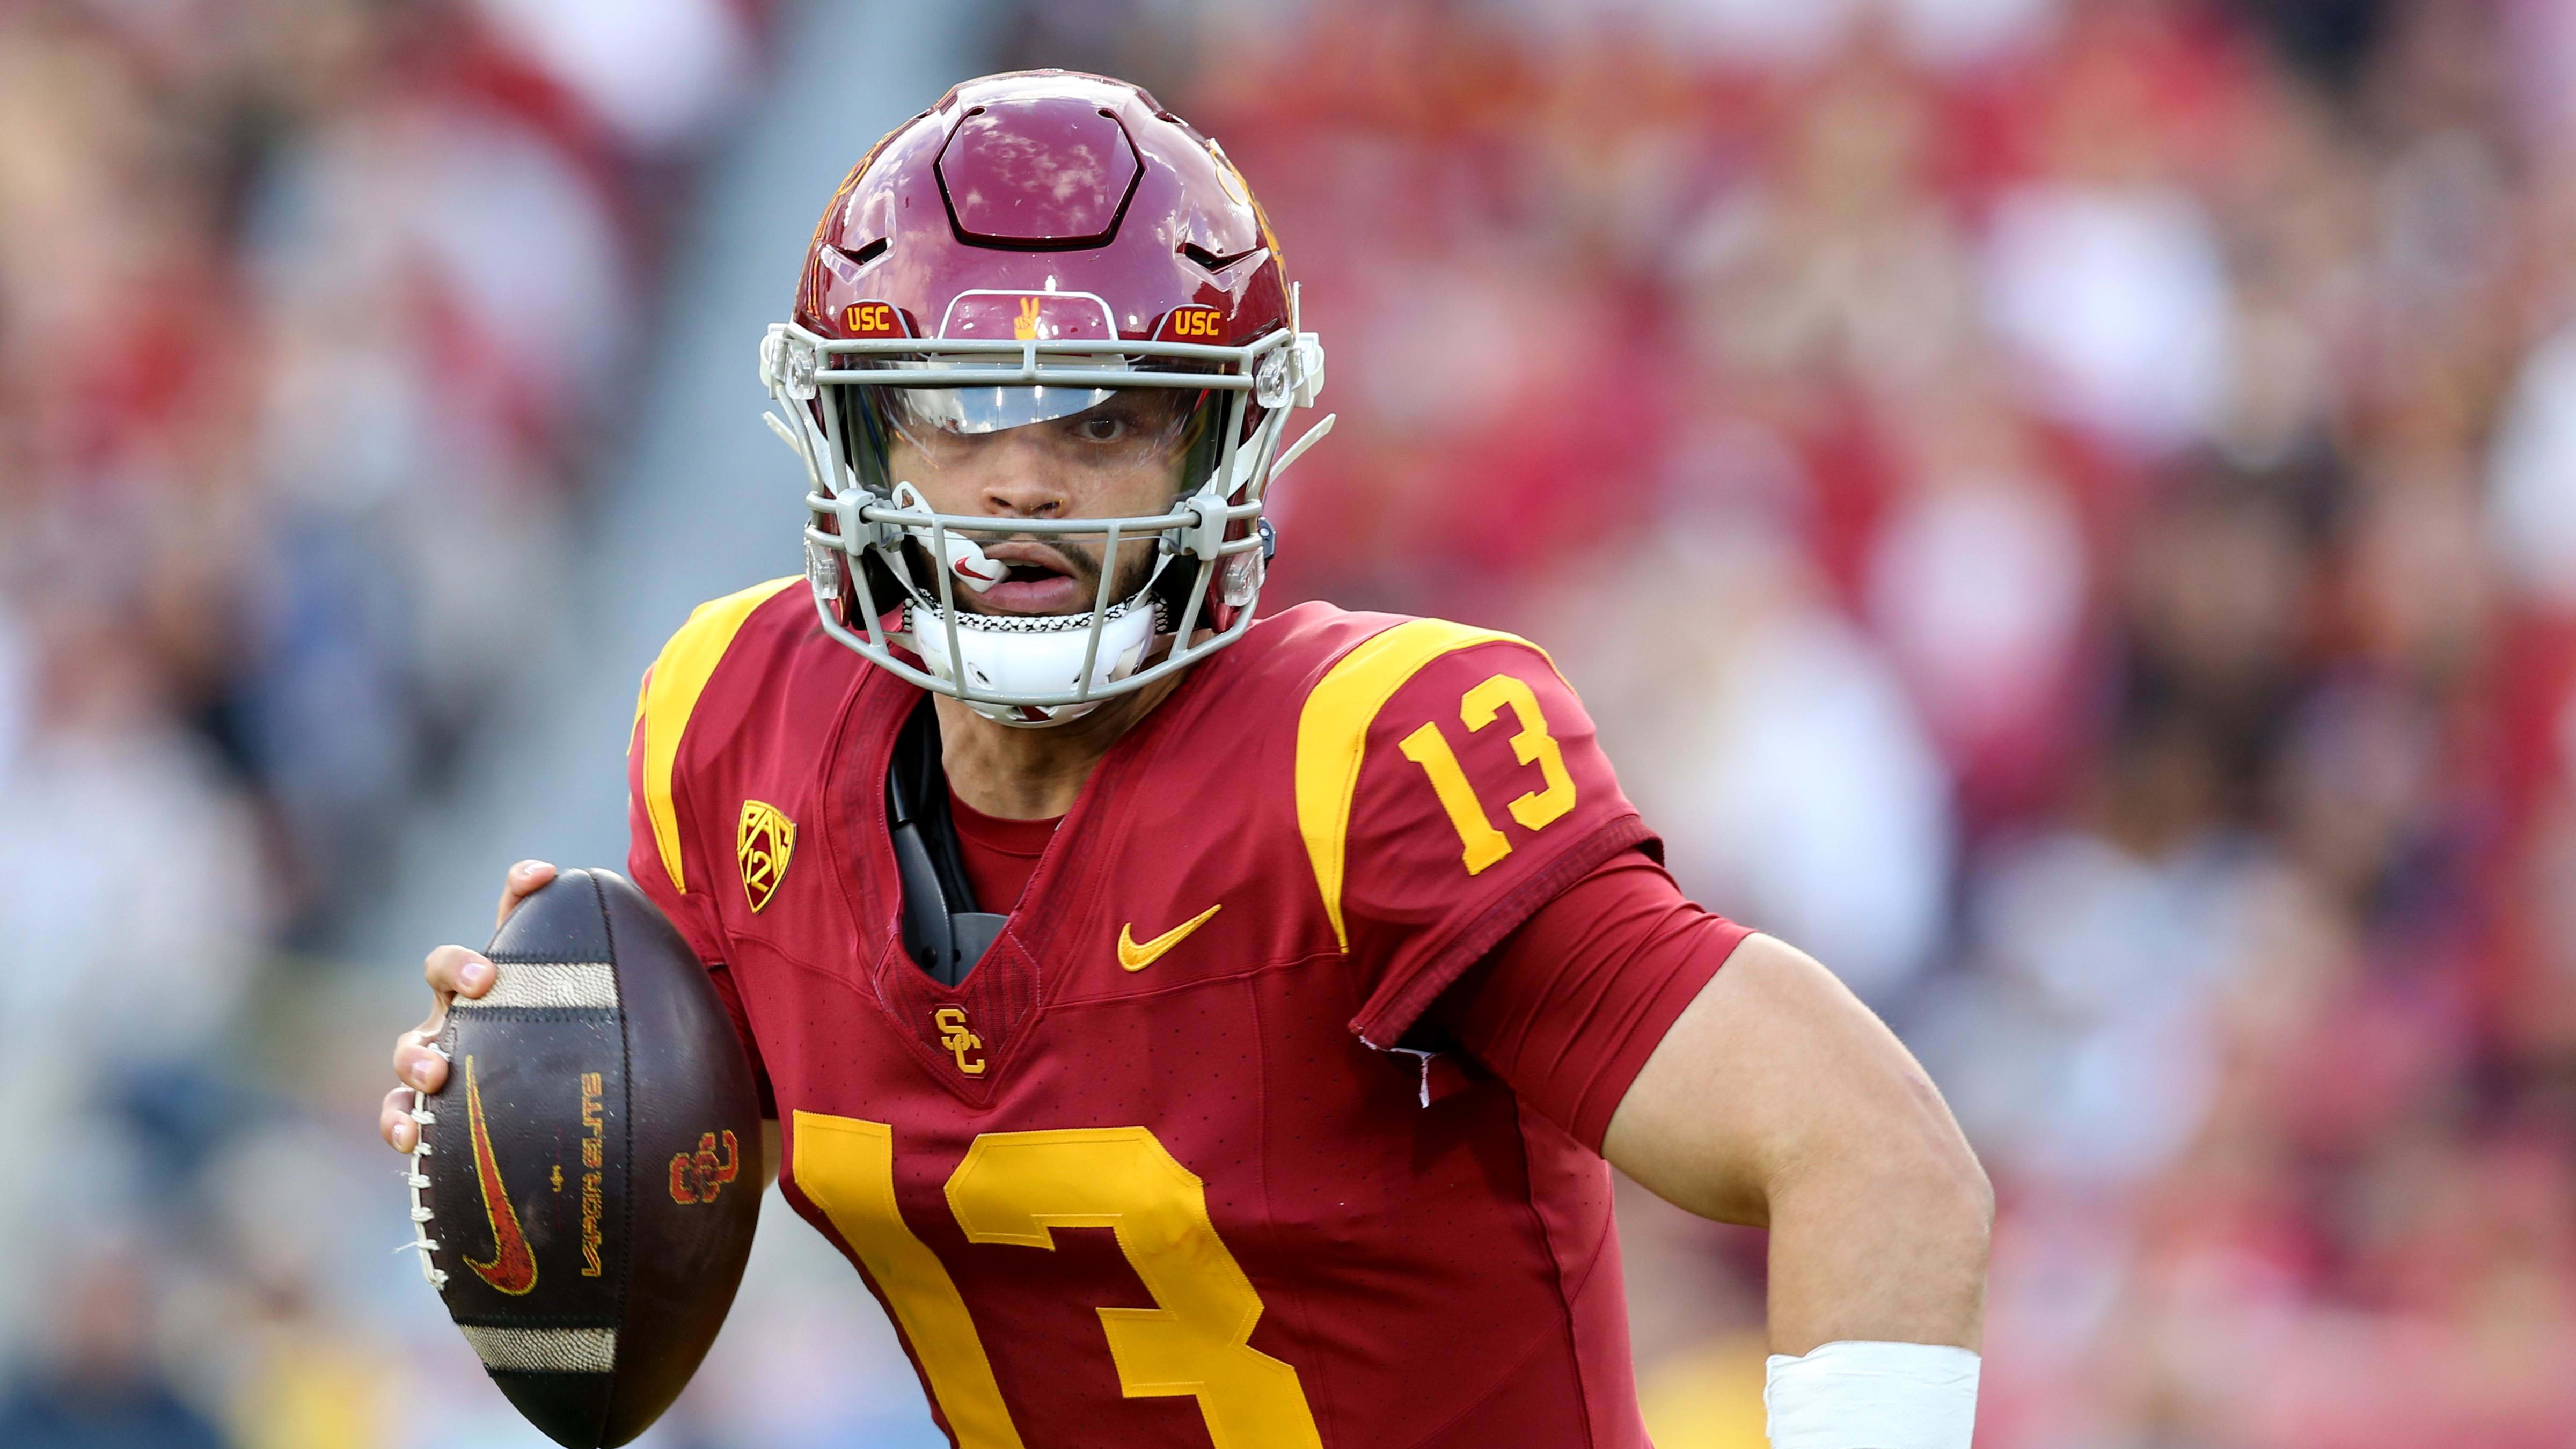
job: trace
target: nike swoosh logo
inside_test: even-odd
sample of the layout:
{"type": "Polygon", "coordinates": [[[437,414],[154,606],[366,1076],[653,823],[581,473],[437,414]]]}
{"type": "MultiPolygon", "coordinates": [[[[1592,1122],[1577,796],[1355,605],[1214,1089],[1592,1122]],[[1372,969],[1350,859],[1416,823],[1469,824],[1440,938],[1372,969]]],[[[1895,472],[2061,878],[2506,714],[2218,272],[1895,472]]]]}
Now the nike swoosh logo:
{"type": "Polygon", "coordinates": [[[524,1295],[533,1289],[537,1280],[537,1264],[503,1184],[480,1104],[474,1057],[467,1056],[468,1119],[478,1183],[495,1244],[494,1258],[484,1263],[460,1256],[469,1269],[495,1290],[507,1295],[524,1295]]]}
{"type": "Polygon", "coordinates": [[[1140,971],[1174,947],[1216,915],[1223,906],[1220,902],[1183,924],[1140,944],[1132,939],[1131,925],[1123,924],[1117,946],[1120,965],[1129,972],[1140,971]]]}

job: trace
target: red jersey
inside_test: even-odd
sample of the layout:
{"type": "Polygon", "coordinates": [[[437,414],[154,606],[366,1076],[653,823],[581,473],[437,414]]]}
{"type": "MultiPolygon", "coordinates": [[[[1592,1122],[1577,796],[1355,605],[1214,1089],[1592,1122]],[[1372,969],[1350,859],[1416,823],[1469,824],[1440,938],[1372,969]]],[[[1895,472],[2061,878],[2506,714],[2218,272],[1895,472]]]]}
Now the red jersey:
{"type": "Polygon", "coordinates": [[[1578,700],[1537,648],[1495,631],[1302,604],[1205,662],[1109,751],[1051,838],[999,938],[958,988],[941,987],[904,953],[885,784],[898,731],[922,695],[823,635],[801,580],[788,578],[701,607],[646,677],[630,759],[635,875],[735,995],[785,1134],[787,1200],[852,1259],[897,1326],[942,1425],[959,1446],[1640,1446],[1606,1164],[1484,1072],[1441,1094],[1417,1056],[1391,1050],[1446,987],[1569,883],[1651,837],[1617,785],[1578,700]]]}

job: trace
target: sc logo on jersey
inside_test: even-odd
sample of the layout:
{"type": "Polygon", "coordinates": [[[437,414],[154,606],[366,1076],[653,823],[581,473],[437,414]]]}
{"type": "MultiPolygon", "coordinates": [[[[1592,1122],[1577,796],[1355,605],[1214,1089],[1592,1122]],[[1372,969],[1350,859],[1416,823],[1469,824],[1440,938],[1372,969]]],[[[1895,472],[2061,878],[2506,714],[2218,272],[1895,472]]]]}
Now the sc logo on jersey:
{"type": "Polygon", "coordinates": [[[988,1063],[979,1055],[969,1061],[969,1052],[980,1053],[985,1043],[967,1026],[967,1013],[961,1006],[939,1007],[934,1013],[933,1024],[939,1035],[939,1045],[950,1052],[960,1072],[967,1076],[981,1076],[988,1063]]]}

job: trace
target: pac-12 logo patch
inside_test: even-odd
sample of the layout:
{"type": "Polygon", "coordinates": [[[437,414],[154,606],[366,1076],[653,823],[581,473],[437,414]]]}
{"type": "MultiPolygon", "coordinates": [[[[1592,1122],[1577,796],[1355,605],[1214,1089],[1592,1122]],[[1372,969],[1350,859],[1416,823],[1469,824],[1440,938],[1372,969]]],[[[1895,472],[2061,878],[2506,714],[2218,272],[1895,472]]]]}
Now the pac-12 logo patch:
{"type": "Polygon", "coordinates": [[[748,903],[755,914],[770,902],[789,867],[794,851],[796,824],[777,807],[760,801],[747,799],[742,804],[737,836],[738,861],[748,903]]]}

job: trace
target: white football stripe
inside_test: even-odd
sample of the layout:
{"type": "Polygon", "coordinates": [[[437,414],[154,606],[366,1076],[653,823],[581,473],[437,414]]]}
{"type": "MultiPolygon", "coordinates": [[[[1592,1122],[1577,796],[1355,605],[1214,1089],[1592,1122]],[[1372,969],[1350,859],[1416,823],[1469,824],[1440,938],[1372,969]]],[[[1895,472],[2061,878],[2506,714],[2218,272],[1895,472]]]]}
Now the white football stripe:
{"type": "Polygon", "coordinates": [[[486,1368],[500,1371],[609,1373],[614,1370],[616,1334],[614,1328],[523,1328],[459,1325],[462,1332],[486,1368]]]}
{"type": "Polygon", "coordinates": [[[514,1007],[615,1009],[620,1005],[613,967],[607,962],[559,963],[495,962],[498,975],[494,984],[482,997],[470,1000],[460,998],[452,1004],[459,1009],[514,1007]]]}

